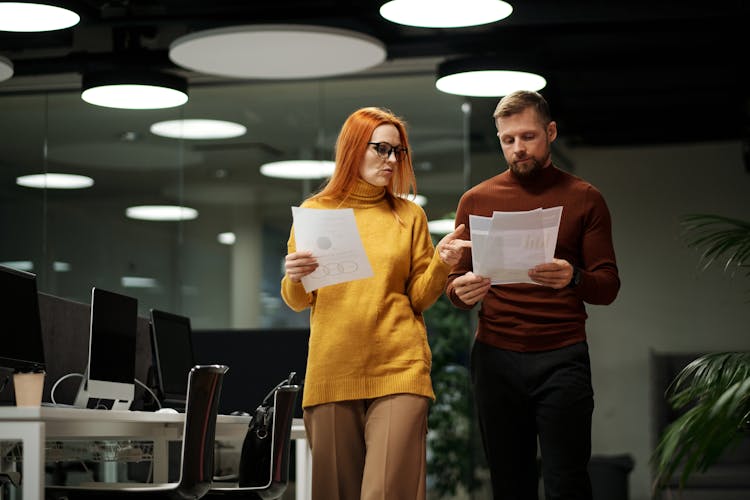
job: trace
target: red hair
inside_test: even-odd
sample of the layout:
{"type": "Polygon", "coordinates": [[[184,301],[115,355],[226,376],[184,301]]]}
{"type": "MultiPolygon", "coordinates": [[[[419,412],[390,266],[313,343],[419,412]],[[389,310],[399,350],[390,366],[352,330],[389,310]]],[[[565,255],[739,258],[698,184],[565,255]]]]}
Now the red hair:
{"type": "Polygon", "coordinates": [[[390,182],[386,187],[386,195],[391,206],[395,207],[395,198],[412,192],[416,195],[416,178],[413,169],[405,122],[388,110],[375,107],[368,107],[359,109],[350,115],[342,126],[336,143],[335,168],[333,175],[321,191],[310,198],[339,198],[346,199],[353,189],[360,177],[359,170],[374,130],[379,126],[389,124],[397,128],[401,142],[401,147],[406,148],[407,152],[398,163],[390,182]]]}

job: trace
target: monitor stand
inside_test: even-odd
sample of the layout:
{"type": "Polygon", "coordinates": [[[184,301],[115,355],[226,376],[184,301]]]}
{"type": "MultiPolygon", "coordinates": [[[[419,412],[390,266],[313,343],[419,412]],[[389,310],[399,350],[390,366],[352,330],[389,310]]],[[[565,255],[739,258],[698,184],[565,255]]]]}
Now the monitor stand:
{"type": "Polygon", "coordinates": [[[101,397],[91,397],[88,388],[88,371],[86,371],[80,384],[73,406],[76,408],[102,409],[113,410],[120,410],[125,411],[129,410],[132,401],[126,400],[99,398],[101,397]]]}

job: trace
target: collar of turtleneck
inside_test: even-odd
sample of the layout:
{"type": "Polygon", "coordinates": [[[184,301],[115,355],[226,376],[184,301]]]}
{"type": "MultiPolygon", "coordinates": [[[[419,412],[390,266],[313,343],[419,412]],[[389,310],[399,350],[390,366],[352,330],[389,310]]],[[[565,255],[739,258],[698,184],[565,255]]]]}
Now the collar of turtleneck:
{"type": "Polygon", "coordinates": [[[509,168],[507,171],[510,179],[514,182],[519,184],[525,188],[532,190],[545,188],[557,182],[560,172],[552,163],[546,167],[541,169],[530,176],[526,177],[522,177],[515,175],[509,168]]]}
{"type": "Polygon", "coordinates": [[[373,205],[385,199],[386,193],[385,187],[372,185],[360,178],[355,184],[351,192],[347,198],[347,204],[356,207],[373,205]]]}

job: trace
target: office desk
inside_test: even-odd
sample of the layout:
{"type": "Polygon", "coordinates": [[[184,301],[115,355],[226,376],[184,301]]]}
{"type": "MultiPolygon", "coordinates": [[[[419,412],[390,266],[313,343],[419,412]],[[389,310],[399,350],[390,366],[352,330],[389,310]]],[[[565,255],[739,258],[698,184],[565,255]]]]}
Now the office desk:
{"type": "MultiPolygon", "coordinates": [[[[152,457],[154,482],[168,482],[169,441],[181,440],[184,415],[178,414],[132,411],[118,411],[45,407],[0,407],[0,441],[21,441],[23,446],[22,483],[23,487],[23,500],[39,500],[44,498],[44,487],[45,443],[49,440],[139,440],[153,442],[153,453],[152,457]]],[[[309,499],[309,462],[304,430],[301,420],[294,420],[291,438],[296,439],[297,461],[297,499],[309,499]]],[[[216,441],[236,441],[241,443],[246,433],[249,417],[221,415],[217,418],[216,441]]]]}

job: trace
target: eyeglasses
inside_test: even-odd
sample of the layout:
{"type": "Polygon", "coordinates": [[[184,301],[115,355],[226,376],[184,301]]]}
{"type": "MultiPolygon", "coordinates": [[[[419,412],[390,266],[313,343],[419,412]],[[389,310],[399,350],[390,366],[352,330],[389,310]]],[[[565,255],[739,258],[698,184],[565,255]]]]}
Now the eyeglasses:
{"type": "Polygon", "coordinates": [[[368,145],[373,145],[377,154],[380,158],[384,160],[388,160],[392,152],[397,161],[401,160],[406,156],[408,151],[407,148],[402,147],[398,146],[393,146],[388,143],[384,142],[368,142],[368,145]]]}

